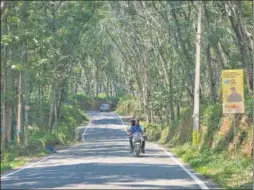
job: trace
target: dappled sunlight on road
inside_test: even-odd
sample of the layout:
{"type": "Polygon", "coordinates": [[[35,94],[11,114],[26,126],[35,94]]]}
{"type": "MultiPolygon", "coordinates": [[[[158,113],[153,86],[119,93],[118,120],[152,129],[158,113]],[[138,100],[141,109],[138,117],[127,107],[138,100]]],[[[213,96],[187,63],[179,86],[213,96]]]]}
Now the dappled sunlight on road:
{"type": "Polygon", "coordinates": [[[2,180],[3,187],[15,189],[20,187],[25,188],[84,188],[97,188],[95,189],[104,188],[121,188],[119,189],[128,188],[168,188],[192,188],[197,189],[201,187],[177,164],[164,152],[151,143],[147,143],[146,148],[146,154],[142,154],[139,158],[129,153],[129,146],[128,137],[124,127],[115,113],[94,113],[89,115],[93,119],[84,137],[85,142],[67,151],[63,151],[53,155],[42,162],[38,163],[32,167],[12,175],[2,180]]]}

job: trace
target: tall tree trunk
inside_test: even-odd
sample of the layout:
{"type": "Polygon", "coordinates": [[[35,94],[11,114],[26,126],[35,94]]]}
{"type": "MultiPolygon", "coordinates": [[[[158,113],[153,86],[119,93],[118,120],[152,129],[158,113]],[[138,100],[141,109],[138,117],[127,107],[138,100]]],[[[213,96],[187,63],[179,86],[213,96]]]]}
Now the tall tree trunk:
{"type": "Polygon", "coordinates": [[[19,76],[18,93],[18,105],[17,122],[17,143],[22,143],[22,131],[23,133],[22,128],[22,123],[23,111],[22,107],[23,103],[23,98],[22,94],[23,94],[22,82],[23,84],[22,79],[23,79],[22,75],[22,71],[19,71],[19,76]]]}
{"type": "MultiPolygon", "coordinates": [[[[4,58],[5,58],[2,62],[1,60],[2,67],[3,66],[1,70],[1,104],[1,117],[2,115],[1,122],[1,148],[4,150],[6,142],[6,138],[7,122],[6,104],[6,90],[7,80],[6,82],[7,76],[6,59],[7,58],[6,55],[7,51],[5,46],[5,54],[4,58]]],[[[2,57],[1,58],[2,60],[2,57]]]]}
{"type": "Polygon", "coordinates": [[[172,68],[170,65],[169,68],[170,66],[169,71],[170,75],[169,76],[169,103],[170,109],[171,123],[175,118],[175,116],[173,104],[173,93],[172,88],[173,90],[172,79],[173,74],[172,69],[172,68]]]}
{"type": "Polygon", "coordinates": [[[25,42],[25,48],[24,61],[25,65],[24,78],[24,92],[25,90],[24,96],[25,94],[24,99],[24,107],[25,105],[24,114],[24,142],[27,146],[28,144],[28,130],[27,132],[28,128],[28,110],[29,112],[28,107],[29,103],[28,100],[29,102],[28,91],[28,62],[27,47],[28,49],[27,44],[27,42],[25,42]]]}
{"type": "Polygon", "coordinates": [[[251,54],[252,54],[251,49],[247,48],[251,46],[246,39],[248,39],[248,36],[241,23],[243,22],[243,21],[239,7],[242,4],[239,2],[228,2],[228,4],[230,8],[230,13],[229,17],[232,27],[234,30],[238,40],[238,45],[241,55],[241,57],[243,64],[246,77],[247,86],[249,91],[249,94],[251,94],[253,89],[252,88],[253,75],[252,71],[253,65],[251,59],[251,54]]]}
{"type": "Polygon", "coordinates": [[[54,110],[56,102],[56,85],[54,81],[53,82],[52,86],[51,84],[51,88],[50,99],[51,99],[50,104],[49,121],[48,119],[48,131],[51,131],[53,126],[54,118],[54,110]]]}
{"type": "Polygon", "coordinates": [[[180,120],[180,116],[181,116],[180,112],[181,108],[180,103],[179,101],[177,104],[177,119],[180,120]]]}
{"type": "Polygon", "coordinates": [[[208,43],[206,50],[207,65],[208,67],[208,79],[210,94],[210,100],[214,103],[216,102],[216,98],[215,85],[213,81],[214,81],[213,78],[213,72],[211,62],[211,55],[210,50],[210,46],[208,43]]]}
{"type": "MultiPolygon", "coordinates": [[[[7,135],[7,143],[8,143],[14,139],[12,139],[13,135],[13,122],[14,112],[14,108],[13,101],[9,102],[8,102],[7,108],[8,112],[8,118],[7,135]]],[[[12,94],[14,89],[14,85],[13,72],[10,68],[9,70],[8,76],[8,80],[7,84],[9,93],[12,94]]],[[[9,59],[12,60],[12,51],[10,47],[9,54],[9,59]]]]}
{"type": "Polygon", "coordinates": [[[159,37],[157,42],[158,44],[158,50],[160,58],[163,64],[163,69],[166,82],[167,85],[168,95],[167,107],[169,107],[169,110],[168,108],[170,115],[170,119],[171,123],[173,121],[175,117],[174,116],[173,100],[172,87],[172,77],[173,75],[171,67],[166,60],[165,56],[164,58],[163,50],[161,48],[161,43],[159,39],[159,37]]]}
{"type": "MultiPolygon", "coordinates": [[[[215,52],[216,58],[217,60],[220,64],[220,73],[221,71],[221,70],[225,68],[226,62],[226,61],[222,53],[222,51],[220,51],[219,43],[215,44],[213,44],[211,45],[215,52]]],[[[204,24],[207,30],[211,32],[212,34],[216,32],[214,31],[213,30],[210,26],[209,20],[209,16],[206,6],[206,2],[204,2],[203,5],[204,10],[204,14],[203,21],[204,19],[204,24]]]]}

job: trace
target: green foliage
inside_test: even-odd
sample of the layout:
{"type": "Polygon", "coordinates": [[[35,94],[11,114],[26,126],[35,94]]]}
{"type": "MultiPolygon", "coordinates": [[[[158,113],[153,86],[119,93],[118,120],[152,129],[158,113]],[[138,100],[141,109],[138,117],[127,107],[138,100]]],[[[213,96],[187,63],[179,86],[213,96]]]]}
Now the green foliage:
{"type": "Polygon", "coordinates": [[[107,94],[105,93],[99,93],[98,96],[94,97],[94,100],[98,100],[106,102],[108,102],[108,103],[113,105],[118,103],[119,99],[118,97],[112,96],[107,96],[107,94]]]}
{"type": "Polygon", "coordinates": [[[160,140],[159,142],[162,144],[166,144],[168,141],[169,131],[169,127],[166,127],[161,131],[160,140]]]}
{"type": "Polygon", "coordinates": [[[121,97],[117,105],[116,111],[117,113],[125,115],[126,114],[132,114],[136,115],[136,112],[137,114],[139,110],[138,105],[139,105],[138,100],[134,97],[130,95],[126,95],[128,96],[121,97]]]}
{"type": "Polygon", "coordinates": [[[80,109],[78,105],[65,105],[61,109],[61,114],[60,123],[55,127],[53,131],[49,131],[45,128],[41,126],[41,127],[35,126],[37,125],[28,126],[26,135],[27,141],[27,145],[23,144],[19,145],[14,143],[10,143],[7,149],[1,155],[2,162],[1,167],[2,171],[19,166],[25,163],[24,161],[19,161],[20,157],[35,156],[42,156],[48,153],[46,146],[50,145],[52,146],[69,144],[74,141],[75,135],[75,128],[84,122],[88,121],[86,114],[80,109]]]}
{"type": "Polygon", "coordinates": [[[107,100],[107,97],[106,93],[99,93],[97,97],[96,98],[100,100],[107,100]]]}
{"type": "Polygon", "coordinates": [[[160,139],[161,131],[161,127],[157,125],[153,124],[145,123],[144,125],[146,129],[146,133],[148,138],[148,140],[153,141],[158,141],[160,139]]]}
{"type": "Polygon", "coordinates": [[[11,68],[12,69],[19,71],[22,71],[24,68],[22,64],[14,64],[16,65],[12,65],[11,68]]]}
{"type": "MultiPolygon", "coordinates": [[[[252,159],[244,156],[237,150],[237,158],[233,157],[231,152],[227,152],[230,143],[235,139],[232,135],[232,127],[227,135],[218,137],[218,132],[222,126],[223,116],[221,103],[210,105],[211,104],[202,105],[200,112],[200,126],[202,126],[202,139],[198,147],[192,146],[191,139],[187,141],[182,141],[183,138],[187,138],[181,134],[186,131],[186,127],[193,127],[188,122],[186,123],[192,114],[192,110],[188,109],[182,111],[180,120],[176,120],[170,124],[172,125],[162,128],[155,124],[144,124],[147,130],[148,139],[152,141],[158,141],[163,144],[167,143],[176,154],[178,156],[182,158],[184,162],[188,163],[193,169],[204,176],[214,179],[217,184],[225,188],[235,188],[244,187],[252,180],[249,174],[252,170],[252,159]],[[214,142],[214,149],[210,146],[214,142]],[[182,145],[180,141],[184,142],[182,145]]],[[[246,110],[251,109],[248,106],[252,104],[252,100],[248,102],[248,98],[245,102],[246,110]]],[[[240,134],[245,135],[241,138],[247,138],[248,136],[244,131],[240,134]]]]}
{"type": "Polygon", "coordinates": [[[248,118],[252,118],[253,116],[253,97],[249,96],[246,97],[245,95],[245,111],[248,118]]]}
{"type": "Polygon", "coordinates": [[[1,173],[2,173],[10,169],[14,169],[21,166],[25,164],[25,161],[22,159],[17,160],[13,159],[8,159],[6,160],[2,160],[1,163],[1,173]]]}
{"type": "Polygon", "coordinates": [[[88,119],[86,115],[84,113],[78,106],[72,105],[63,105],[61,109],[61,121],[62,121],[68,125],[75,127],[83,122],[88,121],[88,119]]]}
{"type": "Polygon", "coordinates": [[[85,101],[90,100],[90,97],[86,95],[81,93],[77,93],[77,94],[72,95],[74,96],[70,96],[70,98],[73,97],[71,98],[77,100],[81,102],[81,101],[85,101]]]}
{"type": "Polygon", "coordinates": [[[220,120],[222,115],[222,108],[221,103],[217,103],[217,104],[203,106],[201,109],[200,114],[201,112],[200,118],[201,116],[201,125],[208,127],[215,124],[215,126],[211,126],[217,128],[218,128],[220,124],[220,120]]]}
{"type": "Polygon", "coordinates": [[[173,150],[177,156],[181,157],[186,162],[188,162],[193,169],[204,176],[206,176],[214,179],[217,184],[224,188],[239,188],[243,184],[251,181],[249,174],[252,170],[252,163],[251,159],[243,158],[232,159],[232,160],[228,158],[228,153],[224,151],[219,154],[214,153],[209,150],[211,149],[206,149],[200,152],[189,143],[182,146],[174,147],[173,150]]]}
{"type": "MultiPolygon", "coordinates": [[[[170,121],[170,126],[159,126],[155,124],[147,125],[150,140],[160,140],[163,144],[169,141],[173,145],[182,144],[191,140],[189,132],[192,126],[191,120],[192,112],[188,103],[194,88],[193,83],[195,67],[195,24],[197,20],[197,11],[190,2],[177,2],[166,1],[150,3],[145,1],[141,6],[135,2],[128,2],[122,1],[117,3],[88,1],[82,2],[70,1],[58,2],[35,1],[23,2],[11,2],[2,15],[1,37],[1,61],[3,81],[4,91],[1,95],[1,102],[6,103],[7,117],[10,106],[14,106],[14,118],[16,118],[19,73],[27,80],[28,92],[21,91],[31,108],[29,112],[29,123],[32,127],[27,131],[28,147],[19,147],[18,154],[29,154],[28,149],[36,152],[48,143],[54,144],[58,143],[63,144],[72,141],[76,127],[87,119],[83,112],[86,106],[96,108],[100,103],[105,102],[112,104],[118,103],[117,112],[121,114],[131,114],[135,116],[142,116],[146,112],[153,111],[153,118],[156,123],[160,115],[165,123],[170,121]],[[57,124],[50,133],[47,129],[51,105],[56,105],[58,113],[57,124]],[[180,119],[169,121],[168,114],[174,112],[177,105],[180,105],[181,113],[180,119]],[[169,20],[162,13],[157,11],[168,7],[174,16],[169,20]],[[79,93],[74,95],[70,92],[77,88],[79,92],[85,90],[85,94],[79,93]],[[181,11],[173,9],[175,5],[182,7],[181,11]],[[134,94],[138,97],[131,96],[125,94],[134,94]],[[100,94],[94,98],[99,89],[100,94]],[[145,16],[153,13],[152,17],[145,16]],[[9,83],[13,79],[12,84],[4,84],[9,83]],[[174,103],[170,107],[169,102],[174,103]],[[173,30],[168,33],[168,29],[173,30]]],[[[247,40],[244,46],[239,42],[248,37],[252,27],[252,10],[251,3],[245,2],[241,3],[235,2],[226,3],[225,7],[219,2],[208,2],[204,7],[207,12],[205,20],[210,26],[203,25],[202,32],[204,38],[200,47],[204,50],[210,45],[213,76],[209,77],[206,55],[201,55],[202,68],[201,77],[202,95],[200,123],[204,129],[201,152],[206,152],[210,147],[210,143],[214,142],[214,137],[221,124],[222,109],[220,104],[210,105],[205,104],[210,97],[210,93],[207,87],[211,81],[215,91],[219,96],[221,89],[220,73],[222,65],[221,61],[225,61],[224,69],[242,68],[242,63],[251,69],[251,59],[247,57],[250,53],[251,40],[247,40]],[[238,31],[242,31],[241,35],[237,34],[234,27],[238,21],[243,22],[238,31]],[[237,13],[237,19],[228,12],[232,9],[237,13]]],[[[217,145],[222,153],[226,146],[232,139],[232,132],[227,138],[220,137],[217,145]]],[[[245,96],[245,108],[249,120],[252,116],[252,101],[253,97],[245,96]]],[[[187,152],[191,157],[186,156],[185,160],[192,161],[192,152],[187,152]]],[[[205,172],[208,168],[200,166],[200,170],[205,172]]],[[[209,158],[204,156],[203,160],[210,162],[209,158]]],[[[192,164],[199,165],[198,160],[192,164]]],[[[229,172],[229,168],[224,168],[229,172]]]]}

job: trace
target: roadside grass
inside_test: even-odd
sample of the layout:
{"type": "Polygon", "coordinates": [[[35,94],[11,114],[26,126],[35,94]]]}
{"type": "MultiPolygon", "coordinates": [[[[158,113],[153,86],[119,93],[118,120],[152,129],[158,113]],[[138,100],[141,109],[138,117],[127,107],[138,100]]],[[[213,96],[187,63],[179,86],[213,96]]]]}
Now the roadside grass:
{"type": "Polygon", "coordinates": [[[11,169],[15,169],[25,164],[25,161],[22,159],[18,160],[14,160],[6,163],[7,162],[2,162],[1,165],[1,173],[2,173],[11,169]]]}
{"type": "Polygon", "coordinates": [[[3,157],[1,160],[1,174],[7,171],[12,169],[16,169],[24,165],[31,160],[35,158],[42,157],[43,157],[49,154],[50,152],[46,150],[42,149],[41,152],[38,152],[30,151],[28,155],[19,156],[18,157],[17,152],[11,151],[13,152],[5,152],[2,157],[3,157]]]}
{"type": "Polygon", "coordinates": [[[193,147],[190,143],[186,143],[185,145],[181,146],[176,146],[171,148],[172,152],[173,152],[192,168],[197,172],[205,177],[215,180],[213,181],[223,188],[232,189],[243,189],[249,186],[249,182],[250,184],[252,180],[251,172],[252,174],[252,162],[251,158],[230,158],[227,152],[222,152],[218,154],[207,149],[201,152],[197,148],[193,147]]]}
{"type": "Polygon", "coordinates": [[[122,116],[127,115],[129,114],[125,111],[123,110],[116,110],[116,113],[122,116]]]}
{"type": "Polygon", "coordinates": [[[53,152],[47,150],[49,146],[53,147],[57,150],[67,147],[77,142],[75,138],[76,138],[76,128],[81,124],[88,124],[88,119],[85,113],[78,107],[74,105],[64,105],[62,108],[62,115],[59,122],[58,127],[49,132],[46,127],[40,127],[36,124],[27,127],[23,144],[17,144],[16,139],[5,146],[4,150],[1,146],[1,174],[11,169],[15,169],[36,158],[43,157],[53,152]]]}

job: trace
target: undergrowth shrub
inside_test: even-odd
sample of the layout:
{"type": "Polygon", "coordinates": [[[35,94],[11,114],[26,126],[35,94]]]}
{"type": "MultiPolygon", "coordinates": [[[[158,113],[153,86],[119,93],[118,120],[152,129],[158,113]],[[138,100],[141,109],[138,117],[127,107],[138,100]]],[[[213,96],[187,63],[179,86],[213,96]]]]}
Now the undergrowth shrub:
{"type": "Polygon", "coordinates": [[[26,128],[25,138],[24,144],[16,144],[15,141],[8,144],[7,148],[1,154],[1,161],[3,161],[3,166],[0,167],[6,169],[10,167],[10,164],[15,161],[16,157],[37,155],[43,153],[47,153],[46,146],[51,145],[51,146],[68,144],[74,140],[75,136],[75,128],[79,125],[83,123],[88,121],[88,119],[84,112],[80,108],[78,104],[70,105],[66,104],[61,107],[60,113],[61,113],[58,125],[53,127],[53,128],[50,132],[45,125],[40,127],[35,124],[31,125],[26,128]]]}
{"type": "Polygon", "coordinates": [[[129,95],[127,96],[121,97],[117,105],[116,112],[117,110],[117,113],[124,115],[130,114],[137,115],[135,114],[139,111],[138,104],[138,100],[133,96],[129,95]]]}
{"type": "Polygon", "coordinates": [[[148,140],[155,141],[159,140],[161,135],[161,127],[158,125],[151,124],[147,124],[145,123],[144,125],[146,129],[146,133],[148,138],[148,140]]]}

